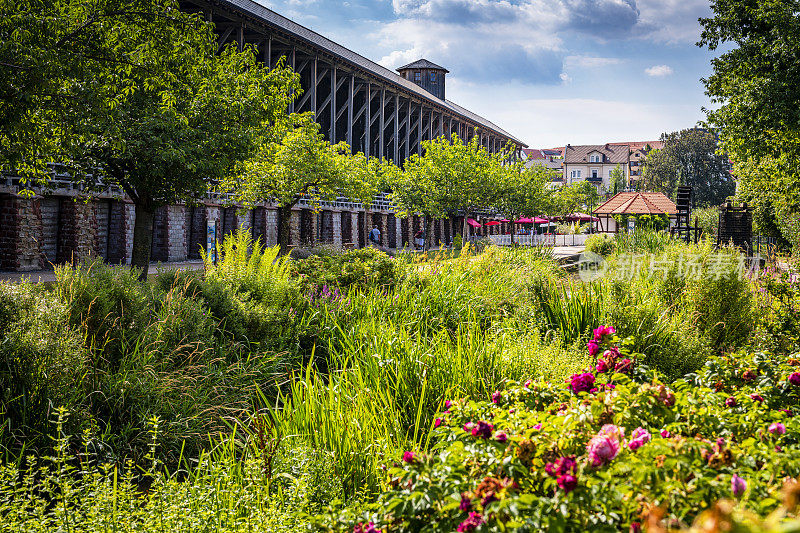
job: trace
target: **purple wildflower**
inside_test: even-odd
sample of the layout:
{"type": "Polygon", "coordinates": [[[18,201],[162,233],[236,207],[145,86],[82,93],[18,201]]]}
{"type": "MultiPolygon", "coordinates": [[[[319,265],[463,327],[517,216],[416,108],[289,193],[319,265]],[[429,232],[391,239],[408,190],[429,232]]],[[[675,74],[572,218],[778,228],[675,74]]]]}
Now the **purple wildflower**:
{"type": "Polygon", "coordinates": [[[747,484],[745,480],[736,474],[735,473],[731,480],[731,489],[734,496],[738,498],[745,492],[747,488],[747,484]]]}
{"type": "Polygon", "coordinates": [[[479,421],[478,423],[471,428],[471,434],[475,437],[480,438],[487,439],[491,437],[495,427],[491,424],[483,421],[479,421]]]}
{"type": "Polygon", "coordinates": [[[581,374],[576,374],[571,377],[570,388],[575,395],[581,392],[588,392],[594,387],[595,377],[592,373],[583,373],[581,374]]]}
{"type": "Polygon", "coordinates": [[[779,422],[775,422],[770,425],[768,429],[769,432],[774,435],[782,435],[786,433],[786,428],[784,424],[779,422]]]}
{"type": "Polygon", "coordinates": [[[473,531],[485,522],[484,521],[483,516],[479,513],[472,511],[469,515],[467,519],[460,523],[457,529],[457,533],[468,533],[473,531]]]}

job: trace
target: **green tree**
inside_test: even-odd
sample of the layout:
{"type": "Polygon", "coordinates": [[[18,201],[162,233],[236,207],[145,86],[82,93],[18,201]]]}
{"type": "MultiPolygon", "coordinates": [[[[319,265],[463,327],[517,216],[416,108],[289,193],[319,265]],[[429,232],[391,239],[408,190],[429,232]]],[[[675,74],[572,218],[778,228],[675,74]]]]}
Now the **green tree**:
{"type": "Polygon", "coordinates": [[[551,215],[565,217],[580,210],[589,211],[598,204],[600,197],[595,186],[586,180],[564,186],[557,190],[549,207],[551,215]]]}
{"type": "Polygon", "coordinates": [[[712,60],[713,73],[703,81],[715,108],[706,110],[708,123],[718,131],[722,148],[729,154],[734,162],[734,173],[739,181],[738,196],[756,207],[756,219],[762,231],[773,232],[800,248],[800,114],[797,109],[800,98],[800,20],[797,0],[774,0],[759,2],[751,0],[712,0],[713,17],[700,20],[703,28],[699,45],[715,51],[721,48],[727,50],[712,60]]]}
{"type": "MultiPolygon", "coordinates": [[[[2,58],[19,53],[18,65],[4,65],[1,90],[24,102],[20,110],[4,105],[0,112],[11,120],[1,134],[6,164],[28,161],[18,154],[32,154],[37,160],[69,163],[75,177],[91,186],[118,186],[133,200],[136,209],[132,262],[145,277],[150,257],[154,209],[207,193],[209,182],[227,177],[245,159],[251,156],[283,119],[287,107],[299,87],[297,76],[285,67],[270,71],[257,61],[253,49],[240,51],[228,46],[220,55],[212,26],[198,14],[181,13],[175,0],[112,1],[102,0],[40,2],[23,0],[23,15],[34,17],[31,23],[22,22],[24,30],[10,33],[11,42],[2,44],[2,58]],[[44,35],[40,43],[31,33],[41,25],[54,28],[56,37],[44,35]],[[30,139],[33,146],[26,152],[16,147],[30,139]],[[45,75],[28,72],[40,67],[45,75]]],[[[3,23],[4,34],[10,29],[3,23]]]]}
{"type": "Polygon", "coordinates": [[[349,146],[343,142],[333,145],[327,142],[320,133],[320,127],[310,115],[292,115],[278,139],[263,144],[257,156],[244,163],[241,178],[226,180],[223,186],[224,190],[235,191],[240,201],[249,206],[258,202],[275,202],[278,206],[280,221],[280,231],[279,240],[282,252],[289,251],[291,209],[303,198],[316,202],[344,197],[361,202],[366,206],[370,205],[385,176],[394,172],[392,165],[375,159],[368,160],[362,153],[351,154],[349,146]]]}
{"type": "MultiPolygon", "coordinates": [[[[513,222],[520,217],[533,217],[547,212],[552,204],[554,193],[548,186],[554,173],[551,169],[538,165],[526,168],[523,161],[501,167],[498,191],[492,206],[513,222]]],[[[511,243],[514,244],[514,232],[512,228],[511,235],[511,243]]]]}
{"type": "Polygon", "coordinates": [[[643,167],[643,183],[645,188],[651,191],[662,192],[668,196],[672,196],[679,185],[693,186],[694,203],[699,207],[721,204],[727,197],[735,194],[735,183],[730,172],[730,165],[728,156],[717,152],[718,144],[716,136],[705,130],[694,128],[662,135],[663,148],[649,153],[643,167]]]}
{"type": "Polygon", "coordinates": [[[487,150],[478,144],[477,136],[465,143],[455,134],[449,139],[444,137],[422,142],[423,155],[414,154],[406,161],[404,172],[396,177],[395,182],[390,185],[394,202],[406,216],[415,213],[424,214],[426,221],[426,238],[430,240],[430,227],[433,220],[461,212],[466,216],[462,234],[466,239],[466,218],[479,209],[492,205],[498,195],[501,172],[509,154],[505,151],[490,155],[487,150]]]}
{"type": "Polygon", "coordinates": [[[610,193],[615,195],[619,193],[624,191],[626,187],[626,181],[625,174],[621,166],[617,165],[611,172],[610,181],[611,188],[610,193]]]}

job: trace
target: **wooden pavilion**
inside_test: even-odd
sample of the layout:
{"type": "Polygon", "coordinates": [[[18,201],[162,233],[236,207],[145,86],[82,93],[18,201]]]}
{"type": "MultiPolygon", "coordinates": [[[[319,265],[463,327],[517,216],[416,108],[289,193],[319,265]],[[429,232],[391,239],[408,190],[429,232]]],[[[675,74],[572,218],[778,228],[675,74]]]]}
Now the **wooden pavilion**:
{"type": "Polygon", "coordinates": [[[636,215],[667,215],[670,219],[670,225],[672,225],[677,215],[677,207],[664,193],[651,192],[623,192],[617,194],[595,209],[593,214],[600,219],[598,231],[605,232],[618,232],[620,228],[615,216],[636,215]]]}

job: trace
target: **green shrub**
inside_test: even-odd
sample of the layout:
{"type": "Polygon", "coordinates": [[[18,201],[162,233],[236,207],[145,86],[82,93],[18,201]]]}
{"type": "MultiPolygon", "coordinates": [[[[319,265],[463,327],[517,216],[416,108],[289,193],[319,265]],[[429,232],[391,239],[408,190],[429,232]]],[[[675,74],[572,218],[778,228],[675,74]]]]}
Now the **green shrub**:
{"type": "Polygon", "coordinates": [[[633,233],[621,232],[615,234],[615,249],[618,254],[627,254],[662,253],[673,240],[672,236],[668,232],[650,230],[641,228],[637,228],[633,233]]]}
{"type": "Polygon", "coordinates": [[[84,343],[84,334],[71,324],[69,308],[53,294],[39,290],[31,285],[0,282],[0,448],[19,450],[23,446],[34,450],[50,441],[43,436],[51,434],[52,427],[48,422],[55,406],[75,406],[81,399],[83,392],[83,382],[89,359],[84,343]]]}
{"type": "Polygon", "coordinates": [[[463,241],[462,237],[460,233],[456,234],[453,240],[453,248],[457,250],[461,250],[463,247],[463,241]]]}
{"type": "MultiPolygon", "coordinates": [[[[774,360],[748,357],[731,366],[721,359],[712,361],[734,372],[720,376],[711,365],[693,382],[681,380],[668,385],[639,363],[639,356],[601,334],[598,354],[621,362],[633,357],[628,375],[605,370],[574,376],[568,383],[536,382],[499,391],[479,402],[455,398],[439,416],[439,427],[432,431],[437,447],[408,449],[388,473],[392,481],[374,504],[363,510],[327,513],[316,520],[320,531],[349,532],[372,526],[399,532],[504,531],[639,531],[642,522],[657,530],[686,527],[715,500],[734,499],[739,507],[762,517],[775,509],[784,481],[800,475],[799,445],[795,436],[800,420],[778,409],[795,410],[800,404],[800,388],[785,378],[796,369],[774,360]]],[[[796,486],[791,486],[790,499],[796,498],[796,486]]]]}
{"type": "Polygon", "coordinates": [[[716,240],[718,234],[719,218],[719,207],[708,207],[706,208],[696,209],[692,210],[692,221],[696,226],[701,228],[702,234],[716,240]]]}
{"type": "Polygon", "coordinates": [[[318,288],[327,287],[331,289],[337,288],[343,291],[356,286],[364,288],[374,287],[381,288],[393,288],[398,282],[400,272],[394,260],[384,253],[371,247],[348,251],[339,255],[313,255],[305,259],[292,262],[290,267],[293,276],[299,279],[301,287],[305,293],[318,288]]]}
{"type": "Polygon", "coordinates": [[[585,247],[586,251],[594,253],[605,257],[612,254],[615,248],[615,237],[609,234],[594,234],[587,237],[585,247]]]}
{"type": "Polygon", "coordinates": [[[138,279],[138,274],[129,268],[109,266],[97,260],[77,267],[66,265],[56,268],[55,291],[60,300],[66,302],[71,325],[82,328],[86,333],[87,344],[100,359],[97,363],[98,368],[116,369],[127,344],[134,344],[151,322],[159,298],[150,284],[142,284],[138,279]]]}

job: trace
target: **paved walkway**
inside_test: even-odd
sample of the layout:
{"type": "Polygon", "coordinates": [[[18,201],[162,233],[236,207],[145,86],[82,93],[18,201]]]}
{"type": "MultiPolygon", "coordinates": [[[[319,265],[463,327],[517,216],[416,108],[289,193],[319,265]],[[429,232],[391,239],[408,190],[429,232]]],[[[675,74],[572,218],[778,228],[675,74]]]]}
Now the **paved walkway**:
{"type": "MultiPolygon", "coordinates": [[[[43,282],[51,282],[55,281],[55,273],[51,270],[37,270],[39,271],[21,272],[0,272],[0,281],[8,281],[17,282],[22,281],[38,283],[43,282]]],[[[150,265],[148,275],[155,275],[161,270],[199,270],[203,268],[203,262],[199,260],[195,261],[191,261],[170,263],[155,263],[150,265]]],[[[553,247],[553,258],[556,260],[566,260],[573,259],[577,261],[578,256],[584,251],[584,246],[553,247]]]]}

